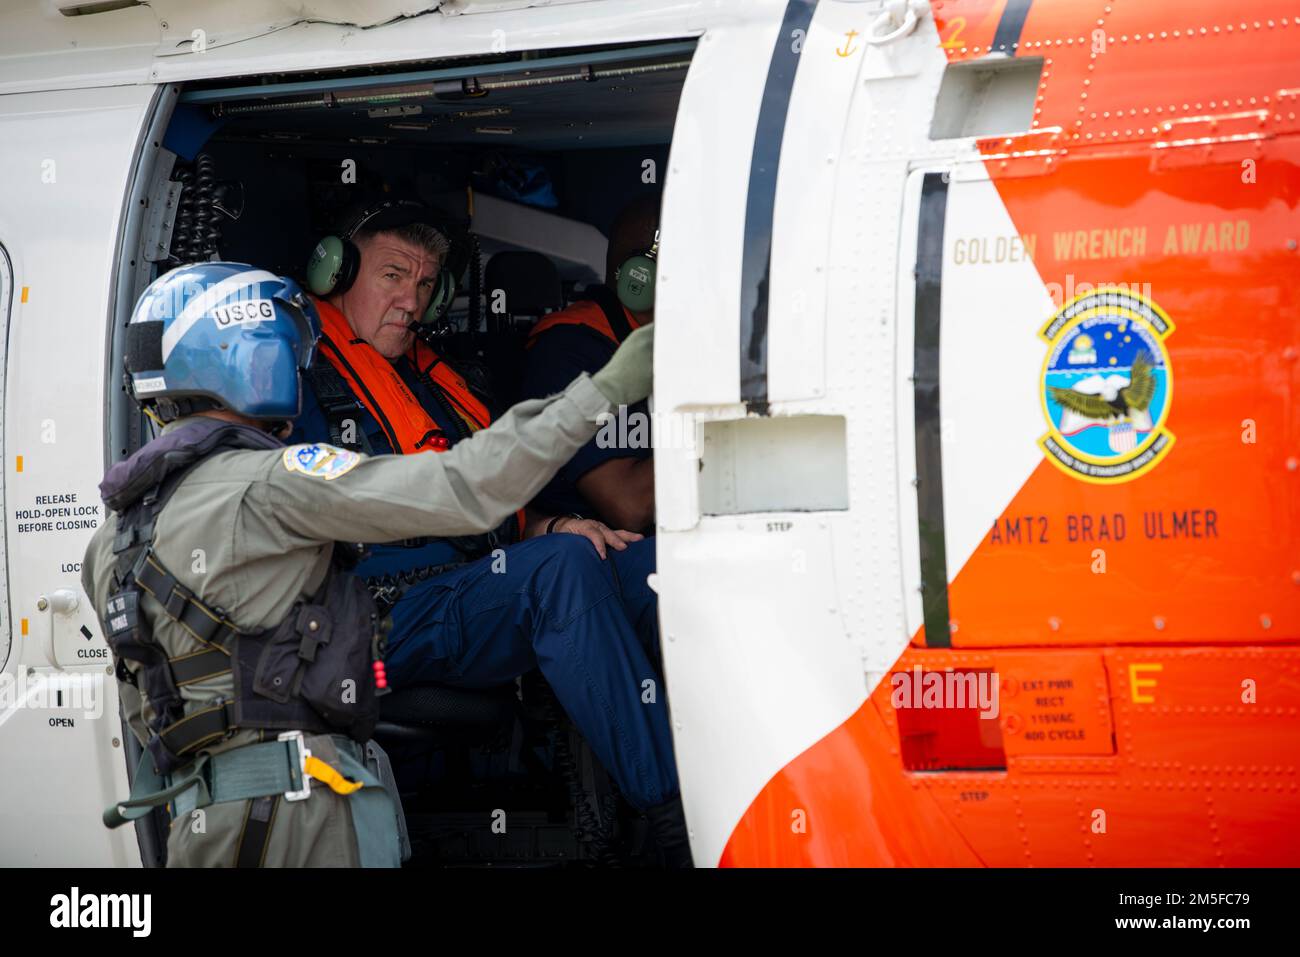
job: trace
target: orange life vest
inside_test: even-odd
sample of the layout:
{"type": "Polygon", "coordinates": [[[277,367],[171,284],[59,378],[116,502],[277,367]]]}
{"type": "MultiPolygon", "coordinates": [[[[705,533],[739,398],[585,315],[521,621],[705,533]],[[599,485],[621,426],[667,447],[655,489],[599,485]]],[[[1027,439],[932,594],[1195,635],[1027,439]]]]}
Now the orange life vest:
{"type": "MultiPolygon", "coordinates": [[[[451,443],[432,417],[419,402],[390,362],[364,340],[356,336],[345,316],[334,305],[312,296],[322,323],[322,334],[319,345],[321,354],[337,371],[357,398],[378,422],[396,453],[407,454],[428,451],[446,451],[451,443]]],[[[472,393],[463,378],[442,360],[432,348],[418,340],[406,356],[443,394],[471,432],[490,426],[491,413],[472,393]]],[[[524,515],[522,509],[516,514],[521,536],[525,525],[524,515]]]]}
{"type": "MultiPolygon", "coordinates": [[[[531,347],[539,336],[548,330],[561,325],[578,325],[590,328],[606,338],[616,346],[621,344],[604,311],[595,301],[581,300],[538,321],[530,332],[526,347],[531,347]]],[[[631,329],[636,330],[641,324],[632,313],[620,304],[631,329]]]]}
{"type": "Polygon", "coordinates": [[[465,422],[471,432],[488,427],[491,423],[490,412],[471,391],[463,378],[453,369],[430,347],[418,339],[407,357],[421,374],[428,376],[443,392],[456,411],[465,422]]]}
{"type": "MultiPolygon", "coordinates": [[[[448,447],[441,429],[412,393],[390,362],[354,333],[343,314],[329,303],[315,299],[322,324],[321,354],[338,372],[365,407],[377,420],[395,451],[405,454],[433,449],[441,451],[448,447]]],[[[408,356],[440,388],[472,432],[491,423],[488,411],[472,394],[463,379],[424,344],[419,342],[408,356]]]]}

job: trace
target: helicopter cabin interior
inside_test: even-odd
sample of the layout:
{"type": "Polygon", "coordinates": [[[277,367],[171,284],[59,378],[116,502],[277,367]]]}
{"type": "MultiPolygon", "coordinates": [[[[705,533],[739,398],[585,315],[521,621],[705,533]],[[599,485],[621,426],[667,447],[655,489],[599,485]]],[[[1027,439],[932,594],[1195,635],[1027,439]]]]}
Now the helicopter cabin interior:
{"type": "MultiPolygon", "coordinates": [[[[619,209],[641,196],[661,191],[680,95],[696,42],[690,40],[518,53],[322,73],[228,78],[164,88],[159,95],[175,98],[153,129],[133,188],[119,269],[115,332],[121,331],[143,286],[172,267],[211,259],[244,262],[303,281],[307,260],[319,238],[334,233],[349,209],[387,195],[417,198],[437,208],[450,228],[457,291],[450,308],[428,336],[489,405],[499,411],[516,400],[527,332],[537,318],[573,302],[588,284],[604,280],[606,236],[619,209]]],[[[377,738],[392,759],[409,829],[413,865],[558,865],[580,862],[654,863],[646,824],[626,803],[535,671],[503,688],[471,691],[439,686],[402,689],[385,696],[377,738]],[[509,829],[493,828],[494,812],[509,814],[509,829]]],[[[124,390],[109,388],[112,455],[126,455],[148,437],[147,427],[132,410],[124,390]]],[[[168,822],[161,812],[137,826],[145,863],[162,863],[168,822]]],[[[112,359],[120,371],[121,335],[113,335],[112,359]]]]}

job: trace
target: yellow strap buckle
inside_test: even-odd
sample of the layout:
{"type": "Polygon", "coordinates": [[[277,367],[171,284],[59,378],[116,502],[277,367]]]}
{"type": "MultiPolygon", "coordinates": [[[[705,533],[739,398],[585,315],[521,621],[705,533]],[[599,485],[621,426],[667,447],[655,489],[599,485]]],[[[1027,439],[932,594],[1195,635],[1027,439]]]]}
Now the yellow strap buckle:
{"type": "Polygon", "coordinates": [[[309,756],[305,759],[304,770],[307,775],[325,784],[334,792],[343,795],[350,795],[364,786],[363,782],[349,780],[334,768],[315,756],[309,756]]]}

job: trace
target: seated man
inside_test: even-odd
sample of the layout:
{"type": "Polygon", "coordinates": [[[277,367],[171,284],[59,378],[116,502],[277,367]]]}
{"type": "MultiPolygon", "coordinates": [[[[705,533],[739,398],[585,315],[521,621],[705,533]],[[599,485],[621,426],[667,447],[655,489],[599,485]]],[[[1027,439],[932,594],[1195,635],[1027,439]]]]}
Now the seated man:
{"type": "MultiPolygon", "coordinates": [[[[632,805],[645,811],[670,864],[690,866],[662,680],[653,660],[658,648],[655,596],[646,582],[654,564],[653,543],[636,533],[612,530],[600,521],[526,511],[515,515],[490,535],[445,539],[415,539],[378,547],[356,570],[392,608],[386,671],[394,687],[431,682],[480,688],[504,684],[537,666],[632,805]]],[[[333,263],[323,241],[308,271],[323,329],[316,363],[304,382],[303,406],[291,442],[327,441],[374,454],[440,452],[489,424],[489,414],[454,371],[413,334],[413,325],[426,311],[449,248],[447,239],[429,223],[433,211],[410,201],[391,201],[364,212],[333,245],[343,255],[333,263]]]]}
{"type": "MultiPolygon", "coordinates": [[[[612,227],[607,254],[606,277],[618,290],[599,284],[587,287],[585,300],[545,317],[534,326],[528,341],[528,361],[520,398],[536,398],[558,393],[576,374],[599,370],[631,331],[653,321],[653,264],[658,242],[658,196],[648,196],[633,202],[619,213],[612,227]]],[[[645,402],[617,412],[627,418],[627,425],[604,430],[583,447],[536,499],[538,504],[560,512],[599,516],[615,528],[649,530],[654,520],[654,481],[648,417],[645,402]],[[627,445],[610,444],[607,433],[629,436],[627,445]]]]}

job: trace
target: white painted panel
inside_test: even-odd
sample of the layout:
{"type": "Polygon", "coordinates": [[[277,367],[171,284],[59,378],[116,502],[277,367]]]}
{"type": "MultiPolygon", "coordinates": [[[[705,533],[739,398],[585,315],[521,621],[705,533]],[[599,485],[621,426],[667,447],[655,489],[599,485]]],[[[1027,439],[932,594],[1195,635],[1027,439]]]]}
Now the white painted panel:
{"type": "Polygon", "coordinates": [[[663,627],[663,643],[677,760],[682,775],[684,804],[697,866],[716,864],[738,819],[774,773],[844,719],[844,701],[862,700],[863,680],[856,648],[846,637],[836,596],[832,520],[800,513],[775,513],[758,518],[704,518],[694,531],[658,535],[660,593],[694,598],[676,601],[663,627]]]}
{"type": "MultiPolygon", "coordinates": [[[[14,289],[12,265],[4,246],[4,237],[0,234],[0,395],[4,394],[3,387],[8,338],[8,330],[14,298],[14,289]]],[[[0,674],[2,674],[12,649],[13,630],[9,615],[9,598],[7,586],[8,574],[8,553],[6,547],[0,555],[0,587],[0,674]]],[[[0,468],[0,515],[5,514],[5,481],[8,471],[0,468]]],[[[3,430],[0,428],[0,465],[4,462],[3,430]]]]}
{"type": "Polygon", "coordinates": [[[1055,309],[1033,263],[1018,246],[1017,231],[996,188],[979,167],[951,177],[944,237],[940,363],[941,423],[947,568],[949,581],[956,576],[1001,513],[1044,457],[1036,442],[1045,430],[1038,387],[1046,348],[1036,334],[1055,309]]]}
{"type": "Polygon", "coordinates": [[[10,672],[0,676],[7,686],[0,698],[0,866],[45,866],[112,867],[140,866],[135,830],[128,825],[110,832],[101,822],[101,813],[114,797],[126,796],[128,786],[121,738],[116,680],[102,666],[96,670],[81,668],[55,675],[46,669],[16,680],[10,672]]]}
{"type": "Polygon", "coordinates": [[[903,583],[903,604],[908,638],[917,633],[924,621],[921,585],[917,469],[915,431],[915,401],[914,376],[916,268],[920,196],[926,170],[916,170],[908,176],[903,196],[898,262],[897,375],[895,380],[898,496],[900,504],[899,517],[900,566],[903,583]]]}
{"type": "MultiPolygon", "coordinates": [[[[1043,458],[1035,443],[1044,430],[1036,389],[1044,351],[1036,331],[1052,312],[1052,303],[1031,261],[1017,244],[1015,229],[997,191],[981,165],[963,165],[951,173],[944,233],[941,303],[940,360],[940,417],[947,577],[952,582],[999,515],[1043,458]]],[[[900,497],[904,504],[900,520],[908,631],[913,634],[922,626],[917,504],[914,399],[913,385],[915,312],[914,307],[918,207],[924,169],[910,175],[904,203],[904,227],[900,240],[898,369],[898,432],[900,497]]]]}
{"type": "MultiPolygon", "coordinates": [[[[804,183],[817,183],[831,166],[835,192],[825,222],[824,267],[829,278],[823,308],[825,395],[773,401],[772,416],[842,416],[846,422],[844,452],[850,509],[842,512],[701,518],[691,491],[699,487],[699,451],[656,450],[661,624],[679,768],[697,864],[715,864],[732,831],[759,792],[783,767],[858,710],[881,673],[895,662],[909,639],[902,612],[897,441],[897,351],[902,195],[911,156],[932,149],[927,136],[932,102],[945,61],[928,17],[904,49],[870,59],[872,78],[859,78],[850,97],[840,160],[832,165],[811,149],[783,154],[777,206],[794,210],[804,183]],[[791,572],[797,551],[808,574],[801,579],[791,572]],[[794,522],[794,532],[779,531],[784,521],[794,522]]],[[[743,407],[723,402],[693,405],[684,397],[705,389],[737,365],[734,350],[715,356],[710,339],[670,338],[665,326],[656,345],[657,395],[709,418],[746,419],[743,407]]],[[[717,248],[714,234],[706,233],[685,254],[705,262],[733,264],[717,282],[736,282],[739,249],[717,248]]],[[[803,84],[792,104],[789,136],[803,136],[806,115],[816,113],[829,91],[803,84]]],[[[726,128],[701,132],[700,154],[732,155],[726,128]]],[[[780,248],[819,243],[815,236],[784,235],[800,221],[790,216],[776,222],[780,248]]],[[[773,347],[770,370],[790,388],[804,371],[775,371],[785,352],[773,347]]],[[[703,267],[692,274],[704,283],[711,271],[703,267]]],[[[822,2],[817,18],[840,5],[822,2]]],[[[794,343],[795,353],[803,362],[810,354],[794,343]]],[[[871,5],[853,5],[865,18],[871,5]]]]}
{"type": "MultiPolygon", "coordinates": [[[[123,204],[154,89],[145,85],[0,97],[0,238],[12,258],[16,296],[9,329],[4,405],[5,522],[9,595],[15,646],[0,677],[7,682],[48,677],[50,664],[37,638],[45,624],[35,603],[39,595],[61,587],[80,594],[79,567],[88,539],[103,516],[97,485],[103,474],[105,365],[113,261],[123,204]]],[[[103,714],[65,724],[49,711],[21,705],[12,694],[0,710],[0,864],[28,863],[98,865],[139,863],[132,829],[106,830],[99,819],[104,807],[128,788],[115,686],[107,677],[108,649],[84,594],[76,613],[54,617],[55,655],[70,673],[106,680],[103,714]]]]}
{"type": "MultiPolygon", "coordinates": [[[[662,210],[661,246],[656,291],[655,406],[660,414],[721,412],[717,407],[739,402],[739,289],[748,180],[755,125],[768,65],[785,4],[765,0],[746,5],[744,17],[731,16],[701,37],[683,88],[670,153],[662,210]]],[[[664,529],[678,530],[692,528],[698,520],[697,449],[680,447],[656,448],[657,524],[664,529]]]]}
{"type": "Polygon", "coordinates": [[[700,474],[702,511],[708,515],[718,515],[781,511],[843,510],[848,508],[845,437],[846,420],[841,416],[781,416],[704,423],[700,474]]]}
{"type": "Polygon", "coordinates": [[[815,398],[825,394],[827,268],[836,182],[848,109],[865,44],[844,40],[849,30],[863,31],[864,10],[851,4],[821,4],[805,38],[788,39],[801,45],[781,152],[774,216],[768,320],[768,398],[773,401],[815,398]]]}

